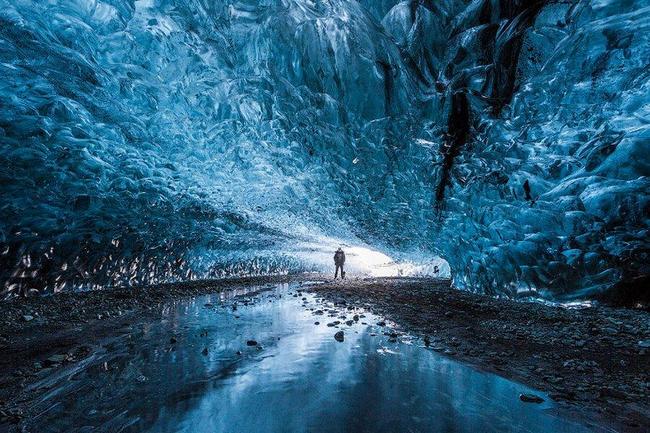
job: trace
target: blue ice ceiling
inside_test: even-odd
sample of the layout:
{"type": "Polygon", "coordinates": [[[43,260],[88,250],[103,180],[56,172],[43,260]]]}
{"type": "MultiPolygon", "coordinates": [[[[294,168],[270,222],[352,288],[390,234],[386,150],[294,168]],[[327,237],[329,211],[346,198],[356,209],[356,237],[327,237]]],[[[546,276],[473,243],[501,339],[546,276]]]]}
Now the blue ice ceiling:
{"type": "Polygon", "coordinates": [[[510,0],[445,1],[337,0],[50,0],[0,0],[0,280],[7,295],[31,289],[47,291],[130,283],[138,284],[229,275],[275,273],[319,268],[311,254],[341,244],[370,247],[398,260],[417,262],[440,256],[448,260],[457,286],[503,295],[532,288],[547,296],[588,297],[648,274],[650,91],[650,7],[645,0],[604,0],[565,2],[510,0]]]}

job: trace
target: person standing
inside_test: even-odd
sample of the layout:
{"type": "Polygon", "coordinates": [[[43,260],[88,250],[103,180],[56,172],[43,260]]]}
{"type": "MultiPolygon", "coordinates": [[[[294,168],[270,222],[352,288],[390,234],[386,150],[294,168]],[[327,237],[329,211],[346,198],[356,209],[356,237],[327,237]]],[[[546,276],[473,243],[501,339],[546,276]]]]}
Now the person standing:
{"type": "Polygon", "coordinates": [[[336,251],[334,255],[335,271],[335,279],[337,278],[340,268],[341,279],[345,278],[345,273],[343,269],[343,268],[345,261],[345,254],[343,250],[339,247],[337,251],[336,251]]]}

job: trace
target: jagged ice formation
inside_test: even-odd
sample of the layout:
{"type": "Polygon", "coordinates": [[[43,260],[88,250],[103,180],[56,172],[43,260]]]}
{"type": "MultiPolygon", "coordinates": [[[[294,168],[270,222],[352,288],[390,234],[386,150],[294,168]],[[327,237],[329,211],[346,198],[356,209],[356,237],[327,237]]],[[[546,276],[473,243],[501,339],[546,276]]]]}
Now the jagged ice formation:
{"type": "Polygon", "coordinates": [[[322,245],[366,245],[401,261],[425,262],[439,255],[448,261],[456,286],[505,295],[532,288],[547,297],[589,297],[648,278],[650,71],[650,8],[645,1],[393,0],[64,0],[52,1],[0,0],[0,280],[7,296],[33,289],[43,291],[243,274],[300,271],[321,266],[309,257],[322,245]]]}

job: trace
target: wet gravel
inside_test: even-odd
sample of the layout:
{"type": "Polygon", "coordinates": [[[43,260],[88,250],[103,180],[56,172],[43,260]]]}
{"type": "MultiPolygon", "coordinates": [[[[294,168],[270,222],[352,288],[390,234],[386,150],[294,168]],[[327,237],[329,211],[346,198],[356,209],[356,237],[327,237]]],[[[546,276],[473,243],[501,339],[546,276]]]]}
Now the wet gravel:
{"type": "Polygon", "coordinates": [[[650,312],[636,309],[622,309],[599,306],[572,308],[494,298],[452,289],[448,281],[398,278],[333,281],[304,287],[338,305],[359,306],[396,322],[412,333],[419,334],[431,349],[544,391],[560,404],[599,419],[615,431],[650,432],[650,312]]]}
{"type": "Polygon", "coordinates": [[[130,324],[142,320],[157,320],[163,307],[171,302],[224,290],[255,286],[262,290],[273,288],[278,283],[305,280],[315,276],[307,274],[298,276],[277,276],[238,278],[220,280],[196,281],[143,287],[123,288],[114,288],[98,291],[68,293],[12,299],[0,301],[0,397],[0,432],[3,424],[19,423],[26,415],[22,404],[30,398],[29,385],[59,366],[85,358],[101,344],[102,339],[114,336],[127,330],[130,324]]]}
{"type": "Polygon", "coordinates": [[[281,282],[301,281],[302,291],[310,291],[338,306],[336,311],[315,310],[313,314],[323,323],[335,327],[350,322],[363,321],[363,315],[341,315],[341,311],[361,307],[397,324],[408,333],[421,336],[423,344],[433,350],[546,392],[557,402],[583,418],[586,414],[614,431],[650,432],[650,312],[633,309],[619,309],[600,306],[579,309],[494,298],[451,289],[448,281],[398,278],[358,279],[332,282],[313,275],[306,275],[191,282],[130,289],[120,289],[9,300],[0,303],[0,422],[19,422],[25,416],[21,404],[29,398],[29,384],[58,366],[83,359],[93,352],[104,337],[113,336],[135,321],[156,320],[165,305],[183,299],[232,288],[256,286],[261,290],[281,282]]]}

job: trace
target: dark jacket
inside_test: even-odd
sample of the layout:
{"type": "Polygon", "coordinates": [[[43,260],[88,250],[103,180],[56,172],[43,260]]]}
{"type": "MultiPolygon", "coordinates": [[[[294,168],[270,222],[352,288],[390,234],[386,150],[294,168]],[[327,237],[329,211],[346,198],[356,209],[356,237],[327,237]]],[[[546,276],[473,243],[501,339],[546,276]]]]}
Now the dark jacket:
{"type": "Polygon", "coordinates": [[[345,261],[345,255],[343,251],[336,251],[334,258],[335,265],[343,265],[345,261]]]}

